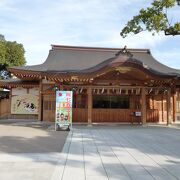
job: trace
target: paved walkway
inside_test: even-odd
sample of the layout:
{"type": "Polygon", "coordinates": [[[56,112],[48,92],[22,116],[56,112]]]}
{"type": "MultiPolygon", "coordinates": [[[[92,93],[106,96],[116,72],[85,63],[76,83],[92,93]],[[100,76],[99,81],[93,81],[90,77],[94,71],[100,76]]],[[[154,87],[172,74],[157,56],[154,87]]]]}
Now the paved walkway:
{"type": "Polygon", "coordinates": [[[127,180],[131,179],[136,180],[144,180],[159,179],[166,180],[180,179],[180,131],[179,129],[156,127],[134,127],[126,126],[108,127],[93,127],[75,128],[69,136],[66,142],[63,153],[61,154],[61,158],[56,167],[53,173],[51,180],[55,180],[59,179],[64,180],[72,180],[76,179],[81,180],[127,180]]]}
{"type": "Polygon", "coordinates": [[[93,127],[79,126],[74,127],[72,131],[69,134],[63,149],[62,153],[58,152],[40,153],[0,153],[0,180],[15,180],[13,179],[23,180],[91,180],[147,180],[151,179],[164,180],[180,179],[180,129],[161,127],[121,126],[97,126],[93,127]]]}

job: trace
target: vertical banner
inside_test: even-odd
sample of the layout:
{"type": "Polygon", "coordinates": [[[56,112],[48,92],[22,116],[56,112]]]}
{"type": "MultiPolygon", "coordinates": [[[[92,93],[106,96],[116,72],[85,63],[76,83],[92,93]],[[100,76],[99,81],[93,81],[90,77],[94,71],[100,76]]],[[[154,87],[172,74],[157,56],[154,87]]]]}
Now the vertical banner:
{"type": "Polygon", "coordinates": [[[55,130],[56,130],[62,127],[68,127],[72,125],[72,96],[73,98],[72,94],[72,91],[56,91],[56,106],[55,123],[55,130]]]}

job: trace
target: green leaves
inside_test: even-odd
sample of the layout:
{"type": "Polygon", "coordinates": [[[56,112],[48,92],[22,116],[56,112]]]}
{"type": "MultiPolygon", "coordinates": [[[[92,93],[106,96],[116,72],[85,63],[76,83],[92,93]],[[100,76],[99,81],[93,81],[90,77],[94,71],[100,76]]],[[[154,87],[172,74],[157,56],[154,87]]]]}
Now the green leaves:
{"type": "Polygon", "coordinates": [[[7,67],[16,66],[21,66],[25,64],[26,63],[24,55],[25,51],[23,45],[18,43],[15,40],[14,42],[10,41],[6,41],[3,35],[0,35],[0,78],[5,78],[4,75],[4,70],[5,72],[7,67]]]}
{"type": "Polygon", "coordinates": [[[170,32],[174,31],[174,32],[178,33],[178,30],[180,33],[179,26],[179,22],[174,24],[175,25],[170,25],[170,24],[167,17],[166,10],[167,9],[172,7],[176,5],[176,0],[154,0],[151,5],[151,7],[149,7],[146,9],[142,9],[140,10],[138,15],[133,17],[132,20],[128,21],[127,25],[124,27],[120,33],[120,35],[124,38],[130,33],[136,34],[142,31],[149,31],[153,33],[151,34],[157,33],[161,31],[165,31],[169,28],[171,29],[170,32]]]}
{"type": "Polygon", "coordinates": [[[18,44],[16,41],[12,42],[10,41],[6,41],[6,65],[7,63],[8,67],[13,66],[20,66],[25,64],[25,60],[24,55],[25,52],[22,44],[18,44]]]}
{"type": "Polygon", "coordinates": [[[179,35],[180,33],[180,23],[175,23],[174,26],[171,26],[165,30],[165,34],[168,35],[174,35],[172,36],[176,35],[179,35]]]}
{"type": "Polygon", "coordinates": [[[174,25],[174,29],[178,31],[180,31],[180,23],[175,23],[174,25]]]}
{"type": "Polygon", "coordinates": [[[5,61],[6,50],[6,47],[4,42],[2,41],[0,41],[0,64],[5,64],[6,59],[5,61]]]}

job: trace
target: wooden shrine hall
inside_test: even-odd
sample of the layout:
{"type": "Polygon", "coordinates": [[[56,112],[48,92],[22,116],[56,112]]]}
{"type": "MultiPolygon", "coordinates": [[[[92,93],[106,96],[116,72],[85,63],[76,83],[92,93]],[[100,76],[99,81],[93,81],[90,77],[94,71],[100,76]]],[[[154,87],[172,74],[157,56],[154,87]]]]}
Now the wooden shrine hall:
{"type": "Polygon", "coordinates": [[[10,90],[9,99],[0,99],[0,118],[11,118],[36,119],[42,121],[55,121],[55,94],[56,90],[73,90],[73,123],[140,123],[144,124],[149,122],[158,123],[163,122],[168,124],[175,121],[179,118],[178,113],[180,108],[179,104],[180,70],[174,69],[164,65],[155,60],[148,49],[127,49],[126,47],[122,49],[116,48],[79,47],[70,46],[52,45],[52,49],[49,51],[49,55],[44,63],[37,65],[17,67],[12,67],[7,69],[13,74],[15,78],[0,81],[0,87],[5,88],[10,90]]]}

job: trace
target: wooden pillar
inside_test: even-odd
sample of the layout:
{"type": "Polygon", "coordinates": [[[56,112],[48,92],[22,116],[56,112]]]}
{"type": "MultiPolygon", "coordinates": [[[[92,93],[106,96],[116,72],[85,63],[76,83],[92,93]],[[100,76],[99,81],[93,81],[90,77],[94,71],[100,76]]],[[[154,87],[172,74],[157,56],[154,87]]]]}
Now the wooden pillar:
{"type": "Polygon", "coordinates": [[[43,104],[42,99],[43,99],[42,96],[43,85],[42,84],[42,79],[40,79],[39,84],[39,102],[38,115],[38,119],[39,121],[43,121],[43,113],[42,110],[43,112],[42,106],[42,102],[43,104]]]}
{"type": "Polygon", "coordinates": [[[155,107],[154,103],[155,99],[154,101],[154,95],[152,95],[152,108],[154,111],[155,107]]]}
{"type": "Polygon", "coordinates": [[[87,90],[88,98],[88,124],[92,124],[92,88],[90,87],[89,86],[87,90]]]}
{"type": "MultiPolygon", "coordinates": [[[[12,91],[12,87],[10,87],[10,91],[9,98],[10,101],[8,109],[9,109],[8,113],[7,117],[8,115],[8,120],[11,116],[11,112],[12,98],[13,96],[12,91]]],[[[1,111],[2,109],[2,104],[1,106],[1,111]]]]}
{"type": "Polygon", "coordinates": [[[164,122],[164,97],[162,93],[161,107],[162,109],[162,122],[164,122]]]}
{"type": "Polygon", "coordinates": [[[145,87],[141,88],[141,121],[144,126],[146,123],[146,117],[147,119],[146,114],[146,96],[145,87]]]}
{"type": "Polygon", "coordinates": [[[177,96],[176,91],[174,91],[173,98],[173,122],[177,121],[176,120],[176,108],[177,100],[176,102],[177,96]]]}
{"type": "Polygon", "coordinates": [[[171,122],[171,118],[170,114],[171,110],[171,101],[170,103],[171,97],[171,93],[170,89],[168,89],[167,94],[166,105],[167,103],[167,124],[168,126],[171,122]]]}

